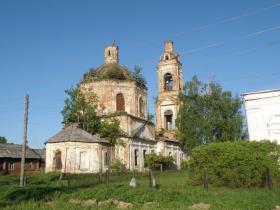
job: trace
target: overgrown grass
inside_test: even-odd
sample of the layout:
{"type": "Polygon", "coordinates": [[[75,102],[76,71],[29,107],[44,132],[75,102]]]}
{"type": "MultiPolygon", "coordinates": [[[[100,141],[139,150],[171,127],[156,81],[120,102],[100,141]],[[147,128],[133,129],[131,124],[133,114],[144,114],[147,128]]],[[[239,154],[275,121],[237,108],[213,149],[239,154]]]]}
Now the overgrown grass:
{"type": "MultiPolygon", "coordinates": [[[[185,172],[166,172],[162,173],[155,173],[156,181],[160,187],[156,189],[150,189],[149,184],[148,175],[138,173],[114,174],[110,176],[110,182],[108,186],[105,183],[99,184],[99,176],[94,174],[86,175],[65,175],[62,181],[58,183],[59,174],[52,173],[50,174],[34,174],[28,175],[27,186],[22,188],[18,186],[18,176],[6,176],[0,177],[0,209],[65,209],[69,210],[74,209],[105,209],[97,205],[89,206],[82,206],[78,204],[74,204],[67,202],[71,199],[82,199],[80,200],[95,199],[98,201],[103,201],[109,199],[114,199],[127,202],[134,204],[134,209],[142,209],[143,205],[148,202],[153,202],[156,204],[152,209],[186,209],[193,204],[202,202],[211,205],[210,209],[225,210],[237,209],[244,210],[246,209],[251,210],[272,210],[276,205],[280,205],[280,189],[276,188],[271,191],[264,188],[230,188],[209,186],[209,190],[204,190],[202,186],[194,186],[190,185],[185,172]],[[127,185],[133,176],[137,178],[138,188],[131,188],[127,185]],[[70,180],[68,187],[68,179],[70,180]]],[[[115,209],[115,206],[106,206],[106,209],[115,209]]]]}

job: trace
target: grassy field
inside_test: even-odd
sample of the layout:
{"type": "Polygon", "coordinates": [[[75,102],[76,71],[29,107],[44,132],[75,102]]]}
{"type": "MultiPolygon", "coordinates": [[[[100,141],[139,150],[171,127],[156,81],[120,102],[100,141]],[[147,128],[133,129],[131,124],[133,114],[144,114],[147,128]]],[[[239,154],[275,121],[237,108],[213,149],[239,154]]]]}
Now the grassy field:
{"type": "Polygon", "coordinates": [[[59,174],[37,174],[29,175],[27,181],[27,186],[22,188],[18,186],[18,176],[0,176],[0,209],[65,209],[69,210],[74,209],[116,209],[116,204],[100,205],[101,202],[111,199],[133,204],[133,209],[187,209],[194,204],[201,203],[210,204],[210,209],[221,209],[229,210],[234,209],[247,210],[270,210],[274,209],[276,205],[280,205],[280,189],[278,188],[272,191],[257,188],[251,189],[234,189],[210,186],[208,191],[204,190],[202,186],[191,186],[186,177],[186,172],[165,172],[163,173],[155,173],[156,181],[159,186],[157,189],[149,189],[148,175],[136,174],[116,174],[110,176],[110,182],[108,186],[104,183],[99,185],[97,175],[73,175],[69,176],[69,186],[67,174],[62,181],[58,183],[59,174]],[[132,176],[135,176],[139,185],[137,188],[131,188],[127,186],[132,176]],[[84,203],[81,201],[87,201],[90,200],[94,203],[84,203]],[[100,204],[94,204],[95,200],[100,204]]]}

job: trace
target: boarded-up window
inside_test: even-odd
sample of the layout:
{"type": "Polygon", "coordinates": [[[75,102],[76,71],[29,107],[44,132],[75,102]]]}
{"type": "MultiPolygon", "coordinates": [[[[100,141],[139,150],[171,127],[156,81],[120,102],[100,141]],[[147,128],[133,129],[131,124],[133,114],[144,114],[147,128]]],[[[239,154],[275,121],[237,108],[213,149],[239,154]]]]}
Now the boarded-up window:
{"type": "Polygon", "coordinates": [[[117,94],[116,99],[116,111],[120,112],[124,112],[125,110],[125,102],[124,97],[122,93],[118,93],[120,94],[117,94]]]}
{"type": "Polygon", "coordinates": [[[80,163],[79,165],[81,170],[88,170],[89,168],[89,153],[84,151],[85,152],[80,152],[80,163]]]}
{"type": "Polygon", "coordinates": [[[61,151],[57,150],[59,151],[56,151],[53,162],[54,164],[54,170],[57,171],[61,170],[62,166],[61,155],[61,151]]]}
{"type": "Polygon", "coordinates": [[[104,166],[108,166],[110,163],[110,159],[109,152],[107,151],[105,152],[104,153],[104,166]]]}

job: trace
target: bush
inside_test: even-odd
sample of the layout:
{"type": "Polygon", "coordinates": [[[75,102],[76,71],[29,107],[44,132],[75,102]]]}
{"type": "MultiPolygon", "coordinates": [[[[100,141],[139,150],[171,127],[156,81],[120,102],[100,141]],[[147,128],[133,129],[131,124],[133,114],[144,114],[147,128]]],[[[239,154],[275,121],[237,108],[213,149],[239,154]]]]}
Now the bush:
{"type": "Polygon", "coordinates": [[[115,160],[110,164],[109,169],[114,170],[118,172],[125,172],[126,170],[126,168],[124,164],[118,159],[115,160]]]}
{"type": "Polygon", "coordinates": [[[190,160],[182,160],[180,166],[181,170],[187,170],[188,169],[189,161],[190,160]]]}
{"type": "Polygon", "coordinates": [[[171,156],[164,156],[161,154],[157,154],[153,152],[151,153],[146,155],[144,160],[145,166],[145,167],[154,168],[158,165],[161,164],[162,164],[164,169],[171,168],[174,164],[174,158],[171,156]]]}
{"type": "Polygon", "coordinates": [[[267,168],[269,168],[271,172],[274,184],[279,184],[279,176],[280,172],[279,165],[280,149],[278,144],[265,141],[259,142],[237,141],[235,142],[215,143],[203,146],[196,147],[193,151],[189,164],[189,176],[193,184],[202,184],[204,171],[207,170],[208,174],[208,182],[217,185],[236,187],[259,187],[264,186],[267,179],[266,174],[267,168]]]}

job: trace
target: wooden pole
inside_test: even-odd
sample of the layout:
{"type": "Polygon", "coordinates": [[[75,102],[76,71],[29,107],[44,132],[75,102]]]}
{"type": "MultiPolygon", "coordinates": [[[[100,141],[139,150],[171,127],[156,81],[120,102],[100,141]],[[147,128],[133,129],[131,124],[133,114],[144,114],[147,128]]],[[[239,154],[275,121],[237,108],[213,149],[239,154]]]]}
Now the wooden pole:
{"type": "Polygon", "coordinates": [[[29,97],[28,93],[25,97],[25,102],[24,119],[24,126],[23,135],[22,152],[21,164],[20,175],[20,186],[24,186],[24,170],[25,162],[26,150],[27,134],[28,115],[29,98],[29,97]]]}
{"type": "Polygon", "coordinates": [[[208,190],[208,172],[206,168],[204,171],[204,189],[208,190]]]}
{"type": "Polygon", "coordinates": [[[273,190],[273,187],[272,176],[270,168],[268,166],[267,171],[267,180],[268,188],[269,190],[273,190]]]}

